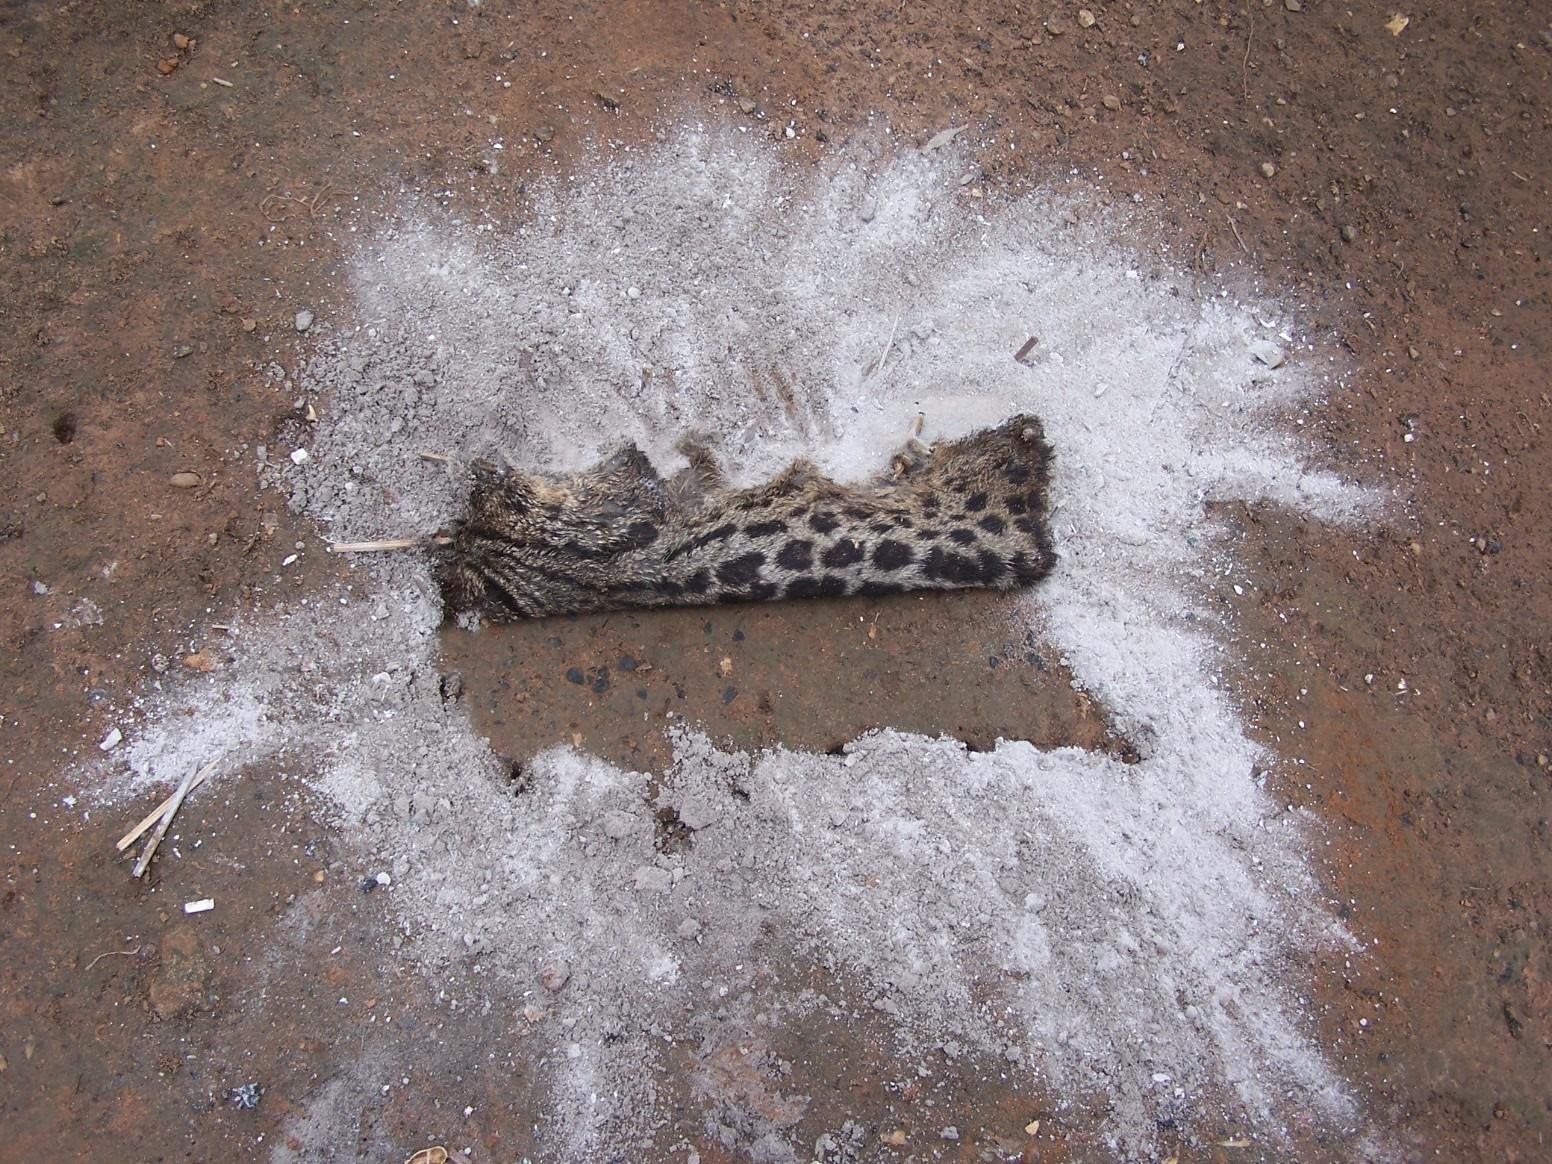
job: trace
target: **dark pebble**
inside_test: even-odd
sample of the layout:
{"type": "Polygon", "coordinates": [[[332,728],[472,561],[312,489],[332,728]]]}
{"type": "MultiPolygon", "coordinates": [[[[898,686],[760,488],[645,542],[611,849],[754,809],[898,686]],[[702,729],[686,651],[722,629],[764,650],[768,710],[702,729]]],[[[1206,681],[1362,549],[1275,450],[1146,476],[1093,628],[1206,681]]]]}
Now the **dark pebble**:
{"type": "Polygon", "coordinates": [[[609,673],[607,668],[600,668],[594,673],[591,685],[591,690],[595,693],[602,693],[608,690],[610,686],[610,682],[609,673]]]}
{"type": "Polygon", "coordinates": [[[745,640],[745,635],[742,629],[735,629],[732,640],[741,642],[745,640]]]}
{"type": "Polygon", "coordinates": [[[634,671],[638,665],[637,661],[633,656],[625,655],[618,660],[617,666],[620,671],[627,672],[634,671]]]}
{"type": "Polygon", "coordinates": [[[723,690],[721,702],[725,705],[730,704],[736,697],[738,693],[736,687],[730,685],[723,690]]]}
{"type": "Polygon", "coordinates": [[[577,667],[571,667],[566,671],[565,676],[568,681],[576,685],[583,685],[585,681],[585,676],[582,670],[577,667]]]}

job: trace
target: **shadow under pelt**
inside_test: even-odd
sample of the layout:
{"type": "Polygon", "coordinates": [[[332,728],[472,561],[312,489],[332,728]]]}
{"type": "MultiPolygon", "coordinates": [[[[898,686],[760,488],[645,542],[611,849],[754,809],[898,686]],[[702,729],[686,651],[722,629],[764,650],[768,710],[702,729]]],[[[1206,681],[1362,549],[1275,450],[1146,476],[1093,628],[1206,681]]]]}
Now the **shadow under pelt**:
{"type": "Polygon", "coordinates": [[[1030,585],[1048,573],[1056,561],[1046,521],[1050,451],[1038,418],[1018,415],[997,427],[931,446],[912,439],[892,459],[889,471],[868,482],[848,486],[825,478],[810,461],[796,461],[767,485],[729,489],[713,454],[698,442],[680,444],[689,466],[665,481],[638,447],[629,444],[586,472],[570,475],[529,475],[477,462],[467,515],[435,544],[437,576],[449,614],[474,610],[493,618],[529,618],[627,608],[973,588],[1012,589],[1030,585]]]}

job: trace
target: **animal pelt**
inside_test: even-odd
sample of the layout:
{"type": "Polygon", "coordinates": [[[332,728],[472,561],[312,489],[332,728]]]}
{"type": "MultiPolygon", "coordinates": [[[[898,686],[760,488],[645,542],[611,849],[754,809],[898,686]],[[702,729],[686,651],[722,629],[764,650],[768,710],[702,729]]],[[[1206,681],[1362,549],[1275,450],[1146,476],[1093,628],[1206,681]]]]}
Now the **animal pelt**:
{"type": "Polygon", "coordinates": [[[766,485],[729,489],[713,454],[700,442],[681,443],[690,465],[665,481],[637,446],[626,445],[588,471],[569,475],[525,474],[478,462],[466,513],[434,550],[439,583],[449,612],[476,610],[499,620],[627,608],[973,588],[1011,589],[1031,585],[1049,572],[1056,560],[1046,523],[1050,450],[1037,418],[1019,415],[992,429],[928,447],[913,439],[893,457],[888,471],[865,483],[847,485],[826,478],[809,461],[796,461],[766,485]]]}

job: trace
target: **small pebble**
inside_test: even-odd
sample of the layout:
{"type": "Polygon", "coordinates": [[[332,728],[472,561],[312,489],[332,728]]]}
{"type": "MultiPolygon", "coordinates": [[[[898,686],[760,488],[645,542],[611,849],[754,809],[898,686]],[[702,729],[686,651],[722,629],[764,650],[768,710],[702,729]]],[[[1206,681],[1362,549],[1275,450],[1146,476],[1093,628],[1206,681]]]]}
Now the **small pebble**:
{"type": "Polygon", "coordinates": [[[291,452],[290,459],[294,464],[299,466],[306,463],[310,458],[309,454],[306,449],[300,448],[291,452]]]}
{"type": "Polygon", "coordinates": [[[121,730],[116,727],[109,730],[98,746],[100,750],[106,752],[110,751],[122,741],[123,737],[121,730]]]}
{"type": "Polygon", "coordinates": [[[244,332],[251,333],[256,329],[257,324],[256,320],[249,318],[245,318],[241,320],[241,327],[244,332]]]}
{"type": "Polygon", "coordinates": [[[1277,169],[1276,165],[1270,161],[1264,161],[1260,166],[1260,170],[1264,177],[1269,179],[1275,176],[1277,169]]]}
{"type": "Polygon", "coordinates": [[[1102,98],[1102,105],[1108,110],[1113,111],[1117,111],[1121,109],[1121,102],[1119,98],[1114,95],[1107,95],[1102,98]]]}
{"type": "Polygon", "coordinates": [[[626,293],[628,298],[633,299],[639,299],[641,296],[641,291],[639,287],[633,286],[628,286],[626,293]]]}
{"type": "Polygon", "coordinates": [[[295,329],[299,332],[306,332],[311,326],[314,320],[314,314],[309,310],[304,309],[296,313],[294,320],[295,329]]]}
{"type": "Polygon", "coordinates": [[[750,99],[747,98],[739,100],[738,107],[743,114],[748,115],[754,114],[757,108],[756,102],[750,99]]]}
{"type": "Polygon", "coordinates": [[[183,911],[186,914],[194,914],[206,912],[213,910],[215,904],[213,899],[202,899],[191,901],[184,904],[183,911]]]}
{"type": "Polygon", "coordinates": [[[1271,368],[1279,367],[1286,361],[1286,356],[1282,349],[1277,345],[1265,340],[1257,340],[1250,345],[1250,352],[1254,359],[1271,368]]]}
{"type": "Polygon", "coordinates": [[[1287,11],[1292,12],[1298,12],[1302,11],[1302,5],[1301,0],[1284,0],[1284,6],[1287,11]]]}
{"type": "Polygon", "coordinates": [[[534,130],[533,135],[536,141],[543,143],[547,143],[553,139],[556,131],[553,126],[547,125],[541,125],[534,130]]]}
{"type": "Polygon", "coordinates": [[[175,58],[163,58],[158,61],[157,65],[157,69],[159,73],[165,76],[171,75],[179,66],[179,61],[175,58]]]}
{"type": "Polygon", "coordinates": [[[182,471],[172,475],[169,480],[172,487],[180,489],[189,489],[197,487],[201,482],[202,478],[196,473],[187,471],[182,471]]]}
{"type": "Polygon", "coordinates": [[[175,347],[172,352],[173,358],[177,359],[181,359],[193,354],[194,350],[193,345],[187,344],[182,344],[175,347]]]}
{"type": "Polygon", "coordinates": [[[1341,235],[1344,241],[1351,243],[1357,238],[1357,231],[1350,223],[1341,227],[1341,235]]]}
{"type": "Polygon", "coordinates": [[[172,42],[177,49],[181,51],[185,51],[189,49],[193,43],[192,39],[184,33],[174,33],[172,37],[172,42]]]}
{"type": "Polygon", "coordinates": [[[1077,17],[1078,23],[1085,29],[1093,27],[1096,22],[1096,18],[1092,11],[1085,8],[1079,10],[1077,17]]]}
{"type": "Polygon", "coordinates": [[[557,992],[563,988],[571,977],[571,969],[568,963],[563,960],[557,960],[547,964],[541,971],[540,980],[544,989],[552,993],[557,992]]]}

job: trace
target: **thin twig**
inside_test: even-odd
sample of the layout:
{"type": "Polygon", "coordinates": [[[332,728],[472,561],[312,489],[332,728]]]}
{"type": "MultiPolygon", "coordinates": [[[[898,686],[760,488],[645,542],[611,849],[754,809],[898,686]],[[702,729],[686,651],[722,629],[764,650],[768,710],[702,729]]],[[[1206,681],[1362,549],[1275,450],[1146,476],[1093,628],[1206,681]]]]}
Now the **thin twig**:
{"type": "Polygon", "coordinates": [[[94,968],[96,964],[106,957],[114,955],[127,956],[137,955],[141,952],[142,946],[136,946],[125,950],[111,950],[105,951],[96,956],[86,965],[85,970],[89,971],[94,968]]]}
{"type": "Polygon", "coordinates": [[[882,353],[875,363],[869,377],[878,376],[892,350],[892,345],[897,333],[901,316],[897,315],[885,347],[882,353]]]}
{"type": "Polygon", "coordinates": [[[425,544],[443,546],[451,544],[453,539],[443,534],[429,538],[396,538],[371,541],[344,543],[331,543],[328,548],[333,553],[382,552],[416,548],[425,544]]]}
{"type": "Polygon", "coordinates": [[[1248,22],[1247,39],[1245,51],[1242,63],[1242,96],[1248,101],[1248,63],[1250,58],[1254,29],[1254,19],[1253,12],[1247,7],[1246,11],[1248,22]]]}
{"type": "Polygon", "coordinates": [[[418,455],[420,459],[427,461],[445,464],[450,463],[452,458],[448,455],[425,451],[420,451],[418,455]]]}
{"type": "Polygon", "coordinates": [[[148,868],[161,841],[166,834],[173,819],[193,785],[199,774],[200,769],[191,769],[180,785],[160,822],[152,833],[140,857],[132,870],[132,875],[136,878],[142,877],[148,868]]]}
{"type": "Polygon", "coordinates": [[[1234,219],[1230,216],[1226,216],[1230,225],[1235,238],[1244,253],[1248,255],[1250,254],[1249,250],[1240,234],[1234,219]]]}
{"type": "MultiPolygon", "coordinates": [[[[117,842],[116,851],[122,852],[129,847],[160,820],[171,806],[176,796],[176,792],[168,797],[117,842]]],[[[191,792],[202,784],[217,764],[213,761],[198,772],[189,790],[191,792]]]]}

